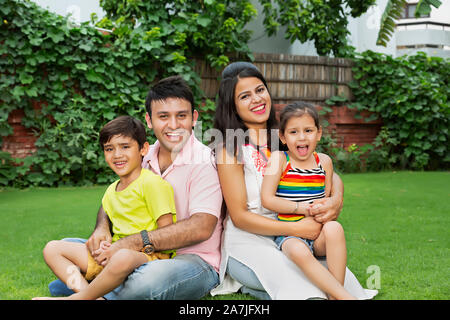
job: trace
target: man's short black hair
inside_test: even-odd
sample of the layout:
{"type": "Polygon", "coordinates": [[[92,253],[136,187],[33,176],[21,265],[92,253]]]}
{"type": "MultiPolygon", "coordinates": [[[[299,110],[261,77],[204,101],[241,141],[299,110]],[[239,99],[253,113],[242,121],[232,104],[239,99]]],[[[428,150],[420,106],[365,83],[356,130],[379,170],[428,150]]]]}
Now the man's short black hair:
{"type": "Polygon", "coordinates": [[[154,101],[161,101],[165,100],[169,98],[177,98],[187,100],[191,105],[192,114],[194,111],[194,99],[193,94],[191,89],[185,80],[181,76],[177,75],[168,77],[161,80],[151,87],[148,93],[145,103],[146,110],[151,118],[151,103],[154,101]]]}

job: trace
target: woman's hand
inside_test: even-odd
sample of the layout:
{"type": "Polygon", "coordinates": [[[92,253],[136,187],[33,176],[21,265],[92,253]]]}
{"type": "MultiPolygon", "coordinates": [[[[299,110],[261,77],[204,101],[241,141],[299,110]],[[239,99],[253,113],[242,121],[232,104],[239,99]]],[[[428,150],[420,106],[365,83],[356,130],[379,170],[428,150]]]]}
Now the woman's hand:
{"type": "Polygon", "coordinates": [[[310,214],[316,221],[321,223],[325,223],[329,221],[337,220],[343,205],[343,201],[344,187],[343,183],[340,177],[334,172],[332,176],[331,196],[325,198],[314,200],[310,210],[310,214]]]}
{"type": "Polygon", "coordinates": [[[296,229],[294,234],[290,234],[290,235],[304,238],[312,240],[315,240],[319,235],[321,231],[323,225],[320,223],[316,222],[314,218],[310,217],[306,217],[297,222],[288,222],[296,229]]]}
{"type": "Polygon", "coordinates": [[[335,220],[338,218],[341,208],[341,202],[336,199],[337,198],[329,197],[315,200],[310,209],[310,214],[314,219],[316,221],[323,224],[324,223],[335,220]]]}

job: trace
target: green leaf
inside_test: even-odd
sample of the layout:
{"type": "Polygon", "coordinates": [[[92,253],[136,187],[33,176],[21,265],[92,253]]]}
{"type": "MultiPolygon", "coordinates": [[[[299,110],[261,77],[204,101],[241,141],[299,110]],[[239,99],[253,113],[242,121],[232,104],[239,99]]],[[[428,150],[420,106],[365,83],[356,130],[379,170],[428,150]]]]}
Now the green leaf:
{"type": "Polygon", "coordinates": [[[112,120],[116,115],[116,113],[112,111],[109,111],[105,113],[102,115],[106,118],[104,119],[112,120]]]}
{"type": "Polygon", "coordinates": [[[17,100],[20,99],[21,96],[23,96],[25,91],[23,86],[15,86],[13,90],[12,89],[12,94],[17,100]]]}
{"type": "Polygon", "coordinates": [[[68,93],[64,90],[60,91],[54,90],[52,92],[55,97],[61,100],[65,98],[67,94],[68,93]]]}
{"type": "Polygon", "coordinates": [[[94,161],[97,157],[97,153],[91,150],[88,150],[86,153],[86,159],[89,160],[93,160],[94,158],[94,161]]]}
{"type": "Polygon", "coordinates": [[[52,31],[49,32],[48,35],[52,40],[54,43],[58,43],[62,41],[63,41],[64,37],[64,33],[52,30],[52,31]]]}
{"type": "Polygon", "coordinates": [[[43,43],[43,38],[39,37],[40,38],[31,38],[30,40],[30,44],[35,45],[33,46],[37,46],[41,45],[42,41],[43,43]]]}
{"type": "Polygon", "coordinates": [[[103,82],[103,80],[102,76],[98,73],[91,69],[84,75],[86,75],[86,79],[92,82],[101,83],[103,82]]]}
{"type": "Polygon", "coordinates": [[[145,43],[142,43],[142,48],[148,51],[151,51],[153,49],[153,45],[152,47],[151,43],[147,42],[143,42],[145,43]]]}
{"type": "Polygon", "coordinates": [[[19,79],[22,84],[28,84],[32,83],[34,78],[30,74],[24,73],[20,73],[19,75],[19,79]]]}
{"type": "Polygon", "coordinates": [[[79,46],[79,48],[85,51],[90,52],[92,49],[92,45],[87,44],[83,44],[79,46]]]}
{"type": "Polygon", "coordinates": [[[197,20],[198,24],[199,24],[204,27],[207,27],[211,22],[211,18],[209,16],[205,15],[201,15],[197,20]]]}
{"type": "Polygon", "coordinates": [[[31,173],[27,175],[27,179],[33,183],[35,185],[37,185],[45,179],[43,175],[39,173],[31,173]]]}
{"type": "Polygon", "coordinates": [[[26,87],[25,90],[26,94],[30,97],[37,97],[38,95],[38,91],[37,87],[26,87]]]}
{"type": "Polygon", "coordinates": [[[416,18],[420,18],[422,16],[426,16],[430,14],[431,10],[431,6],[433,6],[436,8],[437,8],[442,4],[440,0],[420,0],[416,6],[415,15],[416,18]]]}
{"type": "Polygon", "coordinates": [[[395,20],[400,19],[403,9],[406,4],[406,0],[388,0],[388,1],[380,21],[380,28],[377,39],[376,44],[381,45],[386,47],[389,40],[394,30],[395,26],[395,20]]]}
{"type": "Polygon", "coordinates": [[[86,71],[88,69],[88,65],[84,63],[79,63],[75,64],[75,67],[76,69],[86,71]]]}
{"type": "Polygon", "coordinates": [[[69,79],[69,75],[66,73],[62,73],[61,75],[60,73],[59,80],[61,81],[65,81],[69,79]]]}

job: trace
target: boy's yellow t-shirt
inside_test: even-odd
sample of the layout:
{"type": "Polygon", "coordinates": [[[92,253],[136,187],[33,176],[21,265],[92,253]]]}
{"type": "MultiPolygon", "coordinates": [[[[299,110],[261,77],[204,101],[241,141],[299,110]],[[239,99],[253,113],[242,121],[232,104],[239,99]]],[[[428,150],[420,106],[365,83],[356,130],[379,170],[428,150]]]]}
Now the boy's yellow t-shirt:
{"type": "Polygon", "coordinates": [[[118,179],[108,187],[102,199],[102,205],[112,224],[112,230],[113,234],[112,243],[123,237],[138,233],[143,230],[152,230],[157,229],[157,219],[164,214],[173,213],[173,222],[176,222],[176,211],[173,188],[170,184],[159,176],[146,169],[142,169],[140,176],[122,191],[116,191],[116,187],[119,181],[118,179]]]}

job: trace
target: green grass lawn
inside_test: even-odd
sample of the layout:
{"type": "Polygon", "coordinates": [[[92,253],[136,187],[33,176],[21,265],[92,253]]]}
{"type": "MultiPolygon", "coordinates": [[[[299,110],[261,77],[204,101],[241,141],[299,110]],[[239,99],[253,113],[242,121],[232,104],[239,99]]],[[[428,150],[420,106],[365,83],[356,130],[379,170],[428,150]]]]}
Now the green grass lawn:
{"type": "MultiPolygon", "coordinates": [[[[349,174],[342,176],[345,186],[345,204],[339,220],[346,231],[348,253],[348,265],[364,287],[374,274],[369,267],[376,266],[379,270],[379,294],[375,299],[450,299],[450,201],[450,172],[390,172],[386,173],[349,174]]],[[[0,190],[0,213],[1,229],[0,252],[0,299],[29,299],[35,296],[49,295],[47,284],[55,278],[42,259],[42,249],[49,240],[67,237],[88,237],[94,227],[97,210],[106,186],[77,188],[43,188],[20,190],[6,189],[0,190]]],[[[238,294],[220,297],[227,299],[250,299],[247,295],[238,294]]]]}

